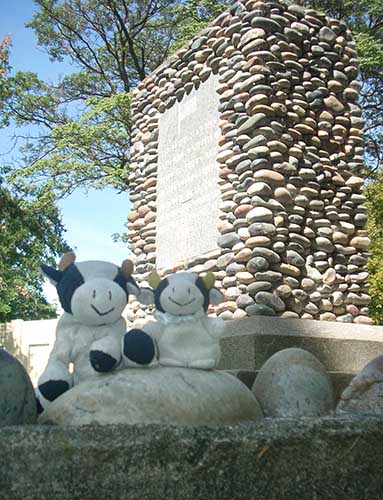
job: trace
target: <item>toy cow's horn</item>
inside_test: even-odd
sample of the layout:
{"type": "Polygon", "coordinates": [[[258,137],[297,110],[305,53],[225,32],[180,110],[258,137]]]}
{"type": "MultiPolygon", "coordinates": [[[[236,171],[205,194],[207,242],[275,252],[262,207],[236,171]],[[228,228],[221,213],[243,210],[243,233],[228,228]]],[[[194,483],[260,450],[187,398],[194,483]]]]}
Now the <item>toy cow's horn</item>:
{"type": "Polygon", "coordinates": [[[159,285],[161,281],[161,279],[159,275],[156,271],[152,271],[149,275],[147,279],[148,282],[151,287],[155,290],[159,285]]]}
{"type": "Polygon", "coordinates": [[[76,256],[74,252],[68,252],[64,254],[61,259],[58,266],[59,271],[63,271],[69,266],[76,261],[76,256]]]}
{"type": "Polygon", "coordinates": [[[134,268],[134,266],[131,260],[127,259],[125,259],[122,264],[121,267],[121,271],[125,278],[130,278],[133,272],[134,268]]]}
{"type": "Polygon", "coordinates": [[[202,278],[205,285],[208,290],[214,287],[215,279],[215,277],[213,273],[211,272],[209,272],[202,278]]]}

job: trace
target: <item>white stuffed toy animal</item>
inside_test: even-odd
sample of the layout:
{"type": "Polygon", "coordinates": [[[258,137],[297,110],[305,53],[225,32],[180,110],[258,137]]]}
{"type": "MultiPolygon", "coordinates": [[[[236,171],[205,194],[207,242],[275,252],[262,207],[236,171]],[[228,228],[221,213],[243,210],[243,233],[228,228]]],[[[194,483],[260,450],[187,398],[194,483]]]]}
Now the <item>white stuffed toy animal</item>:
{"type": "MultiPolygon", "coordinates": [[[[209,304],[218,304],[223,298],[222,293],[214,287],[215,276],[210,272],[203,278],[192,272],[181,272],[173,274],[161,280],[158,274],[154,271],[149,275],[148,282],[154,290],[154,299],[156,308],[155,317],[157,321],[145,325],[142,330],[151,335],[157,344],[159,364],[165,366],[174,366],[204,369],[212,369],[216,367],[219,361],[221,353],[219,339],[224,331],[224,321],[219,318],[209,318],[206,314],[209,304]]],[[[125,337],[129,338],[129,331],[125,337]]]]}
{"type": "MultiPolygon", "coordinates": [[[[118,367],[122,359],[122,343],[127,329],[122,313],[128,301],[129,293],[133,293],[139,298],[140,290],[132,276],[133,264],[127,258],[120,267],[112,263],[100,261],[87,261],[75,263],[75,253],[69,252],[63,256],[57,269],[44,265],[40,266],[42,271],[56,287],[61,304],[65,312],[59,320],[56,331],[56,339],[46,367],[39,379],[36,394],[40,413],[52,401],[75,384],[99,372],[108,372],[118,367]],[[73,372],[68,368],[73,363],[73,372]]],[[[152,339],[142,332],[132,338],[129,348],[125,350],[125,357],[129,360],[130,352],[133,351],[133,362],[140,364],[149,364],[156,355],[152,339]]]]}

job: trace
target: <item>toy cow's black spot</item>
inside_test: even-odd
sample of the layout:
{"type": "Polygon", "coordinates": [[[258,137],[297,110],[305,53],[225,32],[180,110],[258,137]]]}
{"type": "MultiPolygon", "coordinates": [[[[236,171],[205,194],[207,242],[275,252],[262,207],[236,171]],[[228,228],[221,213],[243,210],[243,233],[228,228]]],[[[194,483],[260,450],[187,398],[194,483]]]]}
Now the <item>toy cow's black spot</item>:
{"type": "Polygon", "coordinates": [[[38,398],[36,398],[36,405],[37,415],[40,415],[44,410],[44,409],[41,404],[38,398]]]}
{"type": "Polygon", "coordinates": [[[84,283],[84,279],[80,272],[75,264],[71,264],[62,272],[62,276],[56,287],[58,294],[60,302],[64,310],[68,313],[72,313],[71,308],[71,301],[74,293],[76,289],[84,283]]]}
{"type": "Polygon", "coordinates": [[[169,284],[169,280],[166,278],[164,278],[155,290],[155,295],[154,293],[155,299],[155,306],[157,310],[163,313],[165,313],[165,311],[162,306],[160,301],[160,297],[162,292],[169,284]]]}
{"type": "Polygon", "coordinates": [[[125,292],[127,296],[127,301],[129,297],[129,294],[127,288],[127,283],[131,283],[132,284],[136,287],[138,288],[138,286],[136,282],[133,277],[126,278],[126,277],[122,272],[120,268],[116,276],[113,281],[117,283],[125,292]]]}
{"type": "Polygon", "coordinates": [[[124,340],[123,351],[125,356],[132,361],[138,364],[145,365],[149,365],[153,360],[155,356],[155,348],[154,343],[151,337],[146,333],[142,330],[138,329],[132,329],[124,336],[124,340]]]}
{"type": "Polygon", "coordinates": [[[113,370],[118,364],[116,359],[110,355],[101,351],[95,350],[90,352],[90,362],[95,371],[102,372],[108,372],[113,370]]]}
{"type": "Polygon", "coordinates": [[[69,384],[62,380],[50,380],[38,386],[39,389],[44,398],[49,401],[53,401],[69,389],[69,384]]]}
{"type": "Polygon", "coordinates": [[[195,284],[200,291],[204,298],[204,302],[203,307],[205,311],[207,311],[209,304],[209,292],[202,278],[200,277],[199,276],[196,280],[195,284]]]}

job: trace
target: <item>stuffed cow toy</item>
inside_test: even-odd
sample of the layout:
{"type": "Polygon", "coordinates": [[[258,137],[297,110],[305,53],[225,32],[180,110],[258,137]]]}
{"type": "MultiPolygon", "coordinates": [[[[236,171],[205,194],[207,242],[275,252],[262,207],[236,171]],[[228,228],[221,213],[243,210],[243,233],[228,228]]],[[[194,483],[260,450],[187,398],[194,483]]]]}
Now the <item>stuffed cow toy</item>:
{"type": "Polygon", "coordinates": [[[69,252],[63,256],[57,269],[44,265],[40,266],[43,274],[56,286],[60,303],[65,311],[59,320],[56,331],[56,339],[46,367],[39,379],[36,394],[40,413],[51,402],[75,384],[100,372],[109,372],[121,365],[123,349],[125,361],[140,365],[149,364],[156,355],[152,339],[143,332],[137,332],[129,337],[130,341],[123,346],[126,325],[122,313],[128,301],[129,293],[134,293],[139,300],[140,290],[132,276],[133,264],[127,258],[120,267],[112,263],[100,261],[87,261],[76,263],[75,253],[69,252]]]}
{"type": "MultiPolygon", "coordinates": [[[[224,331],[224,321],[219,318],[209,318],[206,314],[209,304],[218,304],[223,298],[222,293],[214,287],[215,276],[209,272],[203,279],[193,272],[181,272],[173,274],[161,280],[158,274],[154,271],[149,276],[148,281],[153,290],[156,311],[154,315],[157,321],[146,324],[143,328],[144,332],[149,334],[155,341],[158,351],[158,361],[160,365],[186,367],[204,369],[212,369],[217,366],[221,354],[219,340],[224,331]]],[[[129,339],[130,332],[125,335],[125,341],[129,339]]]]}

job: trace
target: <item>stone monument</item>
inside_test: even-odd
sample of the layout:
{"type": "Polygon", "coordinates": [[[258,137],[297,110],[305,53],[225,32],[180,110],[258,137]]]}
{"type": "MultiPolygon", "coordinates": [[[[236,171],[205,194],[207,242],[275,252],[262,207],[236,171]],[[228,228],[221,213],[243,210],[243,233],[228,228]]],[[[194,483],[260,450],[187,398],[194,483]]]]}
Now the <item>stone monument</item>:
{"type": "Polygon", "coordinates": [[[132,104],[133,119],[130,182],[132,206],[129,222],[131,249],[136,256],[138,277],[143,282],[154,267],[162,274],[181,269],[215,272],[217,283],[225,293],[226,301],[215,309],[216,314],[226,319],[262,314],[286,317],[370,323],[367,307],[370,301],[365,267],[370,240],[365,229],[366,218],[361,173],[363,162],[363,121],[358,103],[359,90],[357,54],[352,36],[344,23],[313,10],[277,1],[244,0],[236,3],[144,80],[136,89],[132,104]]]}
{"type": "Polygon", "coordinates": [[[159,120],[157,199],[157,232],[156,236],[157,250],[157,265],[160,269],[174,266],[181,262],[191,259],[218,248],[217,240],[219,235],[218,228],[220,199],[219,180],[219,167],[217,162],[219,130],[219,97],[216,91],[218,80],[214,75],[198,89],[194,89],[179,102],[175,103],[167,112],[160,115],[159,120]]]}

